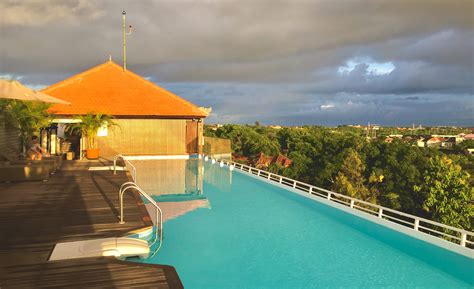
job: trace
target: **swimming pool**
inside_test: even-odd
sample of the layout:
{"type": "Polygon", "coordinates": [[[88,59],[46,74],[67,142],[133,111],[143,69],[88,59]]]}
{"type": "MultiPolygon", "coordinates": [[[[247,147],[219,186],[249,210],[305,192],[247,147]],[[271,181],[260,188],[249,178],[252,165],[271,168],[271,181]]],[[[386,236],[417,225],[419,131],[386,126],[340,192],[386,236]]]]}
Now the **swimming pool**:
{"type": "Polygon", "coordinates": [[[159,201],[165,216],[163,246],[156,256],[143,261],[149,263],[168,264],[175,267],[186,288],[329,288],[339,287],[378,288],[471,288],[474,284],[474,263],[471,259],[387,228],[265,182],[255,179],[243,172],[233,171],[198,160],[133,161],[137,169],[137,183],[155,199],[159,201]]]}

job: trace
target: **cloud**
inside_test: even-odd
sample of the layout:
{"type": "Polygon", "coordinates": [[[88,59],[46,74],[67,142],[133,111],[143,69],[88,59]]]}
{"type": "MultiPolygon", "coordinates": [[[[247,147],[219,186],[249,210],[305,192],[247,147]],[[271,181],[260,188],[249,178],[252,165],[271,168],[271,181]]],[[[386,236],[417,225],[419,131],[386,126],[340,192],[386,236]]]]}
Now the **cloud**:
{"type": "Polygon", "coordinates": [[[320,107],[322,110],[331,109],[335,107],[335,105],[331,104],[322,104],[324,105],[320,105],[320,107]]]}
{"type": "MultiPolygon", "coordinates": [[[[364,103],[361,108],[384,111],[391,102],[416,102],[405,98],[423,96],[422,100],[428,103],[443,94],[454,104],[466,103],[466,95],[472,95],[474,90],[474,20],[472,16],[473,2],[468,0],[442,0],[420,1],[401,0],[323,1],[127,1],[123,0],[11,1],[0,1],[1,18],[0,23],[0,74],[9,74],[37,87],[53,83],[107,60],[109,54],[120,64],[122,56],[121,11],[127,10],[127,22],[133,25],[135,31],[127,39],[127,57],[129,69],[156,82],[163,83],[192,98],[199,105],[214,105],[213,118],[241,122],[261,117],[274,121],[273,112],[283,121],[292,122],[303,121],[303,111],[309,111],[307,121],[314,121],[313,114],[325,113],[332,118],[339,114],[341,122],[355,118],[357,109],[344,111],[344,107],[358,107],[362,98],[369,99],[375,104],[364,103]],[[335,107],[328,109],[322,106],[331,104],[335,107]]],[[[468,112],[460,106],[452,105],[453,114],[431,113],[431,118],[445,119],[448,114],[454,119],[469,119],[468,112]]],[[[407,108],[416,117],[420,114],[407,108]]]]}
{"type": "Polygon", "coordinates": [[[41,26],[56,21],[65,20],[70,24],[75,24],[80,21],[96,18],[102,16],[103,12],[97,8],[94,2],[86,0],[69,0],[65,1],[61,0],[32,0],[26,1],[7,0],[0,2],[0,11],[2,11],[2,26],[6,27],[13,26],[41,26]]]}
{"type": "Polygon", "coordinates": [[[471,94],[427,93],[417,93],[400,96],[396,94],[388,95],[343,93],[317,94],[308,89],[301,89],[302,84],[293,85],[283,84],[265,84],[203,83],[158,83],[164,87],[200,105],[213,107],[213,112],[205,122],[212,123],[253,123],[257,120],[264,124],[277,124],[298,125],[309,124],[328,125],[377,123],[383,125],[410,125],[414,123],[425,125],[461,125],[468,126],[474,124],[474,99],[471,94]]]}

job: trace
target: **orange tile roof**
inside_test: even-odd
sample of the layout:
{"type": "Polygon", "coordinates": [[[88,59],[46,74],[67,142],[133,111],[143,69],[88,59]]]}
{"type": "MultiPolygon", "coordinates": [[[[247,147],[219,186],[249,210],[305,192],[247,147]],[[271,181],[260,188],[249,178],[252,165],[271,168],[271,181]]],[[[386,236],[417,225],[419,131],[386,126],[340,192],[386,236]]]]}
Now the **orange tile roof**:
{"type": "Polygon", "coordinates": [[[104,63],[43,89],[42,92],[72,103],[68,105],[55,105],[50,108],[49,112],[56,115],[79,115],[94,112],[108,114],[116,116],[135,116],[200,118],[207,117],[206,113],[191,103],[128,70],[123,71],[122,67],[110,60],[104,63]]]}

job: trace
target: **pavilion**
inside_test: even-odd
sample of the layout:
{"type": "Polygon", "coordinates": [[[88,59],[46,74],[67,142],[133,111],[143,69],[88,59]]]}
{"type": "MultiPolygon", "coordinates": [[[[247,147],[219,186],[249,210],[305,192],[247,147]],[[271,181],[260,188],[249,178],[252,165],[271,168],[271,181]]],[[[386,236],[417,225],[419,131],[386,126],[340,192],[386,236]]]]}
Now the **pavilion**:
{"type": "MultiPolygon", "coordinates": [[[[84,115],[90,112],[112,115],[119,126],[101,130],[98,135],[98,144],[102,157],[111,157],[119,153],[127,155],[179,155],[199,153],[204,143],[203,134],[203,119],[208,115],[206,111],[113,62],[110,60],[106,62],[45,88],[42,92],[66,101],[71,105],[56,104],[48,110],[55,118],[54,122],[58,124],[58,135],[61,135],[61,126],[66,123],[73,122],[78,115],[84,115]]],[[[54,153],[54,145],[49,144],[50,150],[54,153]]],[[[54,132],[49,135],[50,140],[56,136],[54,132]]]]}

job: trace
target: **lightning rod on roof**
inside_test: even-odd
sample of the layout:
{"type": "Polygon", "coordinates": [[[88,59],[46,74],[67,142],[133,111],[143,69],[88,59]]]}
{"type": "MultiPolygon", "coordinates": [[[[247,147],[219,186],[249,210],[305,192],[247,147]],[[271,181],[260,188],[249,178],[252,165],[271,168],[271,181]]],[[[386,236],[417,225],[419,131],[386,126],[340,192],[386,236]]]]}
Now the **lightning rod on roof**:
{"type": "Polygon", "coordinates": [[[123,70],[126,71],[126,27],[126,11],[122,11],[123,33],[123,70]]]}

